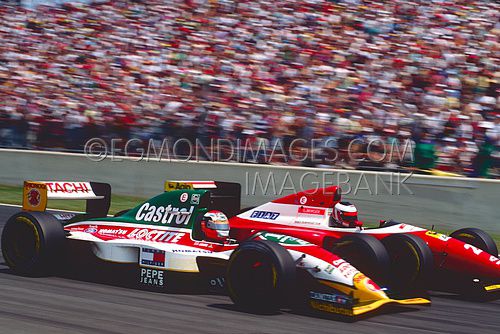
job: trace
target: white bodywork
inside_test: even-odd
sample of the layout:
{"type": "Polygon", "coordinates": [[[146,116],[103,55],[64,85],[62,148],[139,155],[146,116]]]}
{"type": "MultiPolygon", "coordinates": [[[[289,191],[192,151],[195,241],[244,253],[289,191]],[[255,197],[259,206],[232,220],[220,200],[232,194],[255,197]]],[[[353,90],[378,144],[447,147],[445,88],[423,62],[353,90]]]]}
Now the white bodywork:
{"type": "Polygon", "coordinates": [[[358,227],[352,228],[329,227],[329,220],[333,209],[329,208],[312,207],[304,205],[286,204],[269,202],[238,215],[239,218],[272,224],[284,224],[293,227],[304,227],[322,230],[337,231],[347,233],[387,234],[415,232],[420,231],[425,231],[425,229],[405,224],[400,224],[382,228],[366,230],[358,227]]]}

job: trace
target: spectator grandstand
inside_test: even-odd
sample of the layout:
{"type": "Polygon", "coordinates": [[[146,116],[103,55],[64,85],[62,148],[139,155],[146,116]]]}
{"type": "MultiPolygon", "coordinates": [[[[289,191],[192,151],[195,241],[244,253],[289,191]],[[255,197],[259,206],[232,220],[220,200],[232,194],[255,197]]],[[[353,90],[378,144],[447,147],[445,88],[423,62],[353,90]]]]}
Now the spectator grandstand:
{"type": "MultiPolygon", "coordinates": [[[[300,165],[399,170],[400,166],[421,169],[436,169],[465,175],[486,177],[498,175],[500,132],[499,64],[500,6],[497,2],[477,0],[383,0],[296,0],[205,0],[143,1],[135,0],[67,4],[29,8],[5,2],[0,5],[0,146],[81,151],[87,139],[95,137],[115,138],[198,139],[205,143],[214,138],[268,143],[270,147],[280,140],[287,149],[294,138],[301,138],[304,150],[316,139],[320,156],[327,157],[333,149],[340,157],[318,161],[304,158],[300,165]],[[382,153],[390,145],[411,142],[415,160],[358,159],[367,148],[364,144],[348,146],[354,141],[380,140],[374,152],[382,153]],[[355,154],[345,154],[351,148],[355,154]]],[[[292,163],[278,159],[269,163],[292,163]]]]}

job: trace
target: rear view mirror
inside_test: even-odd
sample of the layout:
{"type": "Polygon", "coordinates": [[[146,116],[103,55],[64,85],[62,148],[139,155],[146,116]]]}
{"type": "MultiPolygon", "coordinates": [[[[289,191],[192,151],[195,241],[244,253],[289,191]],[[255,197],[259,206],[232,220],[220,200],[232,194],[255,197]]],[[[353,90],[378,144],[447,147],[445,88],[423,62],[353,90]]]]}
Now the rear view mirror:
{"type": "Polygon", "coordinates": [[[339,187],[337,187],[337,189],[334,195],[334,202],[339,202],[341,199],[341,188],[339,187]]]}

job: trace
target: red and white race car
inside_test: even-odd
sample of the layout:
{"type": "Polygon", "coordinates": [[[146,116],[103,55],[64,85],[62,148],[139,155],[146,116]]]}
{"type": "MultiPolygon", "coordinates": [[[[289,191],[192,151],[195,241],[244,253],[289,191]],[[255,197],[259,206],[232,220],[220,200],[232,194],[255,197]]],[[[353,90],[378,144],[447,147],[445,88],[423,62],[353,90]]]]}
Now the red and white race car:
{"type": "MultiPolygon", "coordinates": [[[[226,289],[233,301],[244,308],[261,311],[273,311],[285,306],[346,316],[357,316],[377,309],[384,304],[413,305],[430,304],[425,298],[396,298],[342,258],[317,245],[288,234],[265,231],[254,231],[238,241],[229,238],[229,225],[221,211],[235,211],[234,204],[239,202],[240,186],[228,183],[167,183],[165,192],[113,217],[107,217],[110,203],[110,186],[102,183],[86,182],[24,182],[23,210],[8,219],[2,233],[1,245],[5,262],[15,273],[35,276],[54,273],[60,273],[83,278],[98,276],[113,283],[134,284],[146,289],[175,290],[188,288],[197,291],[226,289]],[[52,198],[65,199],[82,199],[87,201],[86,214],[50,213],[46,211],[47,200],[52,198]]],[[[242,215],[239,219],[240,223],[251,222],[242,215]]]]}
{"type": "Polygon", "coordinates": [[[390,287],[394,290],[404,291],[427,288],[458,293],[472,297],[487,298],[498,298],[500,290],[500,261],[496,244],[488,234],[476,228],[465,228],[454,232],[448,236],[431,230],[392,221],[383,221],[378,228],[352,227],[354,228],[332,227],[331,221],[334,206],[342,200],[339,187],[332,186],[324,188],[301,192],[280,198],[243,212],[230,219],[233,237],[238,240],[242,240],[259,231],[266,231],[290,235],[320,246],[345,259],[383,285],[390,287]]]}

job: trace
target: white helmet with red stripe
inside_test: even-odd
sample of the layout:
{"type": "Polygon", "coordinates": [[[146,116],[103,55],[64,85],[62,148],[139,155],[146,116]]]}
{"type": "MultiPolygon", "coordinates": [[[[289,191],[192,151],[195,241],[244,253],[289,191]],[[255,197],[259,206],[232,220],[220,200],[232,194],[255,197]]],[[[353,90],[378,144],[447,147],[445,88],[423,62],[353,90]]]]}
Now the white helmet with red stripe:
{"type": "Polygon", "coordinates": [[[358,221],[358,213],[356,207],[352,204],[348,202],[338,202],[334,207],[331,223],[332,226],[343,227],[358,227],[362,226],[362,222],[358,221]]]}

